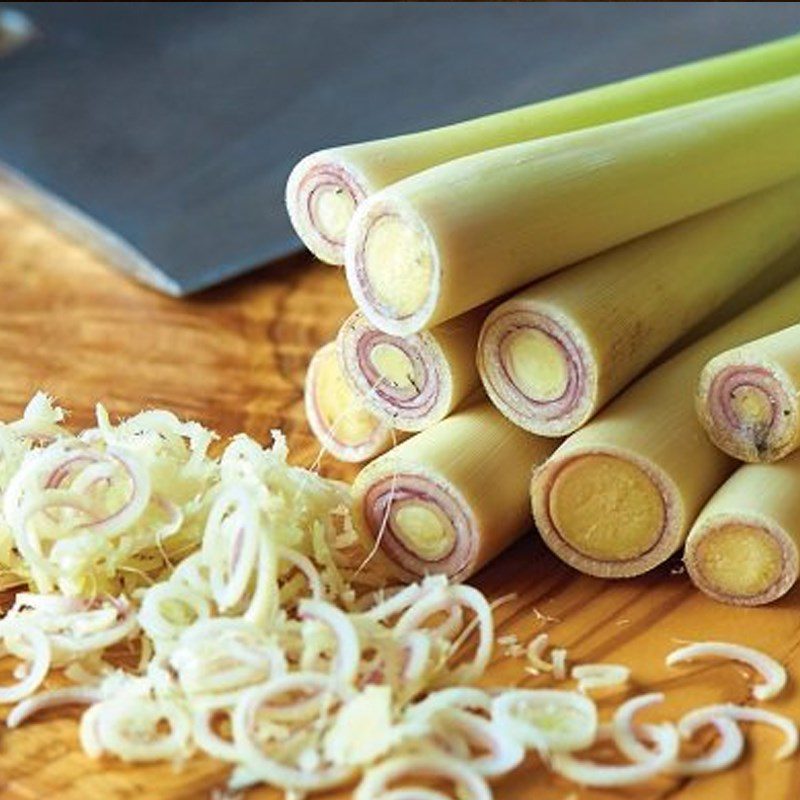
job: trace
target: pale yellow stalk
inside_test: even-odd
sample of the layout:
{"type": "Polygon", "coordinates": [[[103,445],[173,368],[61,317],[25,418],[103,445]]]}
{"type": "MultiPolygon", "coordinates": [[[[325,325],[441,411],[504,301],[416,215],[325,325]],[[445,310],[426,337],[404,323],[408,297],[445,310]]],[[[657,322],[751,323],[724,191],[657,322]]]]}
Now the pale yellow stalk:
{"type": "Polygon", "coordinates": [[[314,354],[307,370],[304,391],[304,405],[309,426],[323,448],[341,461],[356,462],[366,461],[389,449],[393,443],[392,426],[369,412],[344,379],[337,359],[335,343],[331,342],[322,347],[314,354]]]}
{"type": "Polygon", "coordinates": [[[457,579],[466,579],[532,526],[527,504],[530,470],[550,455],[558,443],[553,440],[534,436],[509,423],[488,401],[478,401],[406,441],[365,467],[354,482],[354,519],[365,540],[393,564],[396,572],[404,578],[418,577],[428,573],[443,573],[457,579]]]}
{"type": "Polygon", "coordinates": [[[800,180],[795,180],[710,211],[615,248],[527,288],[495,308],[482,327],[477,360],[484,387],[497,408],[516,424],[540,435],[563,436],[573,432],[688,331],[737,296],[743,288],[761,284],[782,267],[780,257],[800,242],[800,180]]]}
{"type": "Polygon", "coordinates": [[[711,495],[735,469],[736,462],[712,444],[705,434],[694,411],[693,390],[700,370],[711,355],[782,327],[800,319],[800,277],[785,286],[716,331],[693,344],[639,380],[609,404],[590,423],[567,438],[545,465],[535,471],[531,486],[532,507],[538,529],[548,546],[561,558],[586,573],[607,577],[624,577],[641,574],[663,562],[682,546],[689,528],[711,495]]]}
{"type": "Polygon", "coordinates": [[[687,538],[684,558],[690,577],[701,590],[718,600],[738,605],[760,605],[774,601],[786,593],[797,581],[800,562],[798,551],[800,544],[800,452],[795,452],[775,464],[750,464],[740,467],[716,492],[697,518],[687,538]]]}
{"type": "Polygon", "coordinates": [[[346,276],[357,305],[377,328],[402,336],[434,325],[579,260],[653,230],[800,175],[800,147],[796,144],[800,123],[800,81],[798,77],[608,125],[489,151],[444,164],[410,177],[372,196],[359,207],[347,233],[346,276]]]}
{"type": "Polygon", "coordinates": [[[779,79],[800,73],[800,35],[553,99],[440,128],[390,138],[331,148],[308,155],[293,169],[287,185],[286,200],[290,217],[300,238],[317,257],[332,264],[344,264],[344,237],[356,207],[365,197],[401,179],[441,163],[492,148],[599,125],[779,79]]]}
{"type": "Polygon", "coordinates": [[[699,418],[714,443],[731,456],[747,462],[773,462],[800,448],[800,325],[794,325],[782,330],[720,354],[711,359],[701,373],[696,394],[696,405],[699,418]]]}
{"type": "Polygon", "coordinates": [[[420,431],[445,418],[479,387],[480,381],[474,359],[480,327],[487,314],[487,309],[479,308],[430,330],[404,337],[398,337],[383,333],[370,324],[361,312],[355,311],[343,324],[337,337],[337,347],[344,374],[351,387],[373,413],[399,430],[420,431]]]}

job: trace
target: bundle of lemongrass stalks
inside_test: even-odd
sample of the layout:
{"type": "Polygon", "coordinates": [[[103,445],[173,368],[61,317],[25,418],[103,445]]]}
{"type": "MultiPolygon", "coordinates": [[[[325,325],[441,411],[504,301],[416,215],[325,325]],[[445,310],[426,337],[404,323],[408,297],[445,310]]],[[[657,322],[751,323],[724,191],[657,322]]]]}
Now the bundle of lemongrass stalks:
{"type": "Polygon", "coordinates": [[[552,551],[579,570],[602,577],[638,576],[669,559],[687,543],[686,561],[692,579],[714,598],[748,605],[779,598],[796,580],[800,570],[800,456],[736,469],[738,459],[767,462],[786,456],[800,445],[800,36],[428,132],[329,149],[307,156],[293,170],[287,185],[287,208],[300,237],[323,260],[342,265],[357,309],[310,365],[305,395],[310,425],[324,446],[343,461],[369,461],[354,483],[356,528],[400,579],[417,579],[430,573],[465,579],[533,525],[552,551]]]}
{"type": "MultiPolygon", "coordinates": [[[[512,772],[531,753],[551,772],[586,786],[621,787],[664,776],[676,778],[722,771],[739,761],[745,745],[740,722],[775,726],[785,737],[775,759],[790,758],[799,745],[794,721],[761,705],[716,704],[689,709],[679,720],[643,724],[636,715],[664,699],[661,693],[636,694],[618,705],[610,722],[601,724],[594,694],[626,690],[631,670],[619,664],[567,664],[571,656],[542,633],[521,649],[525,669],[549,684],[538,688],[480,688],[495,647],[493,608],[514,597],[489,602],[480,591],[434,576],[403,586],[389,587],[350,526],[348,487],[286,463],[286,444],[278,432],[269,450],[242,434],[219,446],[210,430],[155,409],[115,423],[99,406],[96,427],[77,433],[65,427],[63,411],[38,394],[18,421],[0,425],[3,456],[0,478],[0,574],[19,591],[0,623],[6,681],[0,690],[7,726],[14,729],[47,710],[82,706],[78,737],[87,756],[138,763],[168,761],[177,768],[201,753],[230,765],[229,790],[265,783],[296,799],[339,786],[353,786],[355,800],[492,800],[491,781],[512,772]],[[718,734],[711,749],[698,740],[712,730],[718,734]]],[[[758,675],[751,694],[759,704],[779,696],[788,681],[784,667],[761,651],[722,642],[698,642],[669,653],[665,668],[699,659],[721,658],[743,663],[758,675]]]]}

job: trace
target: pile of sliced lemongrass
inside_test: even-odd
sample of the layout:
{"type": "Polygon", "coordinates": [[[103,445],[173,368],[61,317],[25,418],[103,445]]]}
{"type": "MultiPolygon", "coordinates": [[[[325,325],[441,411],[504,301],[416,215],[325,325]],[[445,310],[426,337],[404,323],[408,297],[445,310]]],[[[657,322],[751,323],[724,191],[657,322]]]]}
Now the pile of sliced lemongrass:
{"type": "MultiPolygon", "coordinates": [[[[623,665],[581,665],[571,670],[579,689],[478,689],[495,645],[492,609],[482,592],[435,576],[405,587],[375,589],[377,578],[361,568],[364,555],[349,522],[348,487],[287,464],[285,442],[278,433],[270,450],[242,435],[231,440],[217,458],[208,453],[214,434],[163,411],[146,411],[114,426],[100,407],[97,426],[74,436],[62,426],[63,412],[37,394],[20,421],[1,427],[2,561],[8,583],[25,584],[0,624],[3,654],[18,661],[11,684],[0,688],[0,702],[12,704],[6,724],[17,726],[44,708],[83,704],[79,738],[87,755],[136,762],[167,760],[178,764],[199,751],[233,764],[232,789],[262,782],[284,789],[292,797],[358,781],[356,800],[483,799],[493,796],[487,781],[510,772],[533,750],[550,770],[588,786],[624,786],[662,774],[691,775],[724,769],[739,759],[744,742],[738,721],[759,721],[777,726],[787,738],[777,757],[788,757],[797,747],[797,728],[788,718],[752,706],[716,705],[693,710],[677,723],[639,724],[636,712],[663,699],[659,694],[638,695],[620,705],[609,724],[601,724],[590,691],[625,684],[630,673],[623,665]],[[679,744],[707,726],[717,730],[717,743],[710,752],[682,760],[679,744]],[[610,740],[626,762],[603,763],[576,752],[610,740]],[[138,657],[121,668],[120,651],[138,650],[138,657]],[[60,688],[42,689],[57,670],[60,688]]],[[[714,655],[744,661],[764,676],[752,692],[758,701],[775,697],[787,681],[782,666],[756,651],[716,642],[685,647],[671,655],[668,664],[714,655]]],[[[566,651],[555,648],[547,661],[548,637],[540,634],[524,649],[532,672],[566,680],[566,651]]]]}

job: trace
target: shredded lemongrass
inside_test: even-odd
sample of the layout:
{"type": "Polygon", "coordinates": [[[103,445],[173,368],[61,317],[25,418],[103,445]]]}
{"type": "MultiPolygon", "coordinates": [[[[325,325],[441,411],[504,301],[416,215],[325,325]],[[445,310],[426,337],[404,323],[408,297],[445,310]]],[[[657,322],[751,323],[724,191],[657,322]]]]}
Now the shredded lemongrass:
{"type": "MultiPolygon", "coordinates": [[[[355,800],[489,800],[487,779],[506,775],[533,749],[559,773],[594,786],[625,786],[659,773],[700,774],[733,764],[743,748],[737,720],[761,721],[781,727],[788,739],[777,755],[784,758],[797,747],[797,732],[790,719],[738,706],[715,706],[680,721],[681,733],[688,737],[701,725],[715,725],[722,741],[706,756],[679,761],[674,727],[635,723],[634,715],[661,695],[637,697],[619,707],[611,729],[619,749],[633,764],[599,765],[572,755],[605,737],[593,699],[577,691],[480,688],[496,643],[526,657],[527,668],[558,682],[567,678],[565,649],[553,648],[547,661],[548,634],[539,634],[524,648],[514,633],[495,640],[493,611],[515,595],[490,603],[480,591],[436,575],[404,587],[387,586],[379,570],[364,567],[365,553],[349,519],[349,487],[288,464],[286,442],[276,431],[270,449],[240,435],[210,454],[214,433],[164,411],[150,410],[114,424],[99,405],[96,426],[75,436],[62,423],[65,414],[43,395],[36,395],[19,421],[0,426],[0,559],[2,584],[22,587],[0,625],[0,643],[15,682],[0,688],[0,702],[13,704],[6,723],[14,728],[45,709],[87,705],[80,720],[79,741],[88,757],[114,756],[126,762],[171,761],[178,766],[198,751],[233,765],[230,791],[265,782],[295,798],[358,781],[355,800]],[[57,670],[70,685],[43,691],[44,679],[57,670]]],[[[583,664],[572,671],[582,689],[627,681],[627,667],[583,664]]],[[[770,661],[740,658],[766,674],[759,693],[775,692],[781,674],[770,661]]]]}
{"type": "Polygon", "coordinates": [[[673,651],[666,657],[666,664],[670,666],[689,661],[706,658],[718,658],[734,660],[747,664],[764,678],[764,682],[756,685],[752,689],[753,697],[759,700],[766,700],[776,697],[785,687],[787,680],[786,670],[779,662],[756,649],[736,644],[721,642],[698,642],[673,651]]]}

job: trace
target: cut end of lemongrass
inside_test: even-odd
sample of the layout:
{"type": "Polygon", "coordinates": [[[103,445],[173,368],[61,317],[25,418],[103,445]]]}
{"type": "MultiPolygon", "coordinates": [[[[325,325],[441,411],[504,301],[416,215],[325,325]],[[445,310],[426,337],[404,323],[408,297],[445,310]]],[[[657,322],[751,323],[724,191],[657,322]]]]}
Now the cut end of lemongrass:
{"type": "Polygon", "coordinates": [[[342,326],[337,341],[340,357],[348,379],[371,410],[398,429],[406,431],[419,431],[444,418],[452,405],[453,384],[448,362],[434,336],[427,332],[401,337],[385,333],[372,326],[360,312],[355,312],[342,326]]]}
{"type": "Polygon", "coordinates": [[[733,351],[711,359],[701,374],[697,394],[698,415],[713,442],[722,450],[737,459],[752,463],[776,461],[796,448],[800,434],[800,399],[778,366],[746,358],[733,351]]]}
{"type": "Polygon", "coordinates": [[[309,250],[318,258],[327,263],[340,266],[344,264],[344,249],[347,230],[358,206],[368,194],[365,179],[333,151],[320,151],[304,158],[294,167],[287,181],[286,194],[286,206],[295,231],[309,250]]]}
{"type": "Polygon", "coordinates": [[[392,426],[377,417],[364,407],[360,399],[350,388],[345,380],[340,367],[334,343],[328,343],[314,355],[307,371],[304,396],[306,415],[310,428],[323,447],[339,460],[356,463],[368,460],[389,449],[392,443],[392,426]]]}
{"type": "Polygon", "coordinates": [[[448,481],[430,471],[391,459],[366,467],[358,476],[353,486],[355,519],[367,535],[405,576],[421,576],[437,573],[456,579],[471,573],[478,550],[478,536],[477,523],[467,502],[448,481]]]}
{"type": "Polygon", "coordinates": [[[681,544],[675,509],[678,505],[675,492],[667,478],[656,472],[652,466],[638,462],[633,455],[607,451],[587,450],[554,457],[534,473],[531,488],[532,508],[537,527],[547,545],[563,560],[586,574],[613,578],[630,577],[644,573],[669,557],[681,544]]]}
{"type": "Polygon", "coordinates": [[[512,300],[496,309],[487,319],[482,329],[477,354],[478,368],[486,391],[495,406],[509,419],[524,429],[545,436],[564,436],[576,430],[590,418],[596,386],[596,377],[589,368],[585,344],[579,342],[566,325],[541,309],[533,309],[512,300]]]}
{"type": "Polygon", "coordinates": [[[406,336],[428,327],[437,302],[440,283],[438,257],[433,237],[418,214],[388,192],[381,192],[363,203],[355,214],[348,232],[345,251],[346,275],[351,292],[362,312],[375,327],[390,334],[406,336]]]}
{"type": "Polygon", "coordinates": [[[784,595],[796,582],[799,568],[797,547],[790,535],[779,527],[762,520],[737,518],[726,514],[707,518],[700,526],[692,530],[687,540],[684,560],[691,579],[698,588],[715,600],[736,605],[754,606],[769,603],[784,595]]]}

